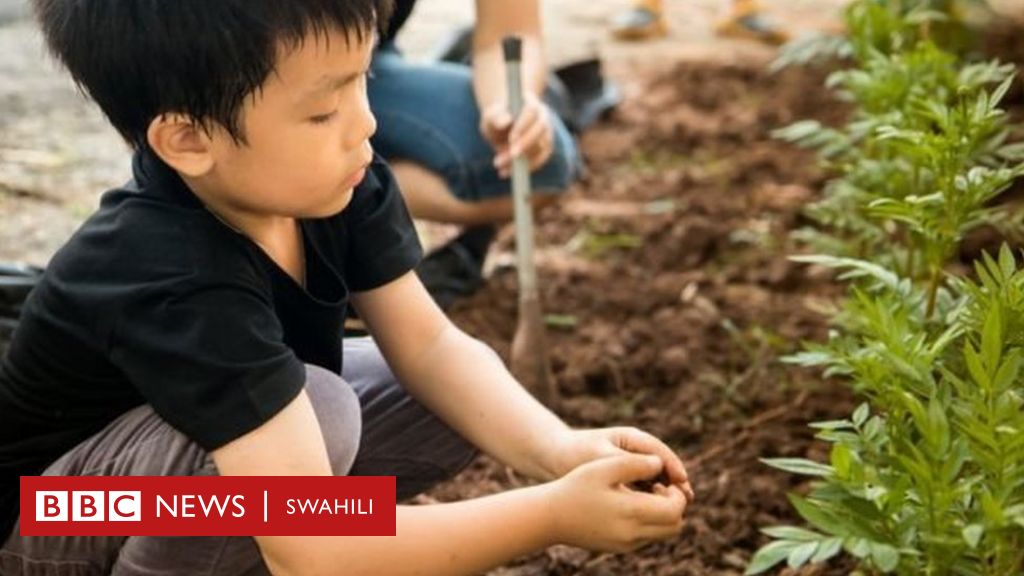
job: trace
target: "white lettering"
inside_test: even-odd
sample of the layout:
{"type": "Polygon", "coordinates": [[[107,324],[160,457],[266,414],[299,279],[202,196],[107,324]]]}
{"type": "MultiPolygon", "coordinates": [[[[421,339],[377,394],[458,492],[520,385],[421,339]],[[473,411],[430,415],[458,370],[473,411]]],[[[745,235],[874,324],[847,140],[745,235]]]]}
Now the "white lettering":
{"type": "Polygon", "coordinates": [[[161,508],[164,508],[169,513],[171,517],[177,517],[177,497],[173,497],[173,505],[168,503],[159,495],[157,495],[156,508],[156,517],[161,518],[161,508]]]}
{"type": "Polygon", "coordinates": [[[223,518],[227,507],[230,501],[226,496],[222,503],[218,496],[212,496],[209,501],[204,501],[201,495],[199,498],[201,507],[205,516],[209,517],[211,510],[216,507],[219,516],[223,518]]]}
{"type": "Polygon", "coordinates": [[[108,514],[108,521],[128,521],[137,522],[141,521],[141,507],[142,495],[141,491],[109,491],[107,495],[107,500],[109,505],[108,514]]]}
{"type": "Polygon", "coordinates": [[[288,515],[302,514],[331,515],[373,515],[373,499],[307,499],[287,499],[286,506],[288,515]]]}
{"type": "Polygon", "coordinates": [[[197,518],[197,506],[203,517],[212,517],[214,511],[221,519],[227,514],[229,507],[233,508],[231,515],[235,518],[245,516],[244,495],[230,495],[204,497],[203,495],[186,494],[186,495],[174,495],[169,503],[161,496],[156,496],[156,517],[159,518],[163,512],[174,518],[197,518]]]}
{"type": "Polygon", "coordinates": [[[237,511],[232,513],[232,516],[237,518],[245,515],[244,500],[244,496],[240,495],[236,495],[232,497],[233,505],[237,511]]]}
{"type": "Polygon", "coordinates": [[[195,518],[195,505],[194,501],[196,497],[195,495],[182,495],[180,504],[181,506],[181,517],[188,518],[195,518]]]}

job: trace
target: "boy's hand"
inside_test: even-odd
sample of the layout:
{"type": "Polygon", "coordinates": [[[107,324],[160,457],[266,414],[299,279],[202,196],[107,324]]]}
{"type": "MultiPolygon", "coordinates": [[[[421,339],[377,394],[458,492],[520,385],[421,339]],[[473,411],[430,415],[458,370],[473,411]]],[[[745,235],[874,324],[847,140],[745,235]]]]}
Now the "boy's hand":
{"type": "Polygon", "coordinates": [[[522,112],[513,124],[512,117],[504,100],[493,104],[481,111],[481,133],[495,151],[494,165],[500,176],[504,178],[510,177],[512,158],[522,155],[527,159],[531,170],[535,170],[545,164],[554,151],[554,133],[547,107],[537,96],[531,93],[525,93],[522,112]]]}
{"type": "Polygon", "coordinates": [[[553,526],[556,538],[561,542],[593,550],[616,552],[628,552],[648,543],[678,536],[683,527],[683,517],[688,501],[678,486],[655,485],[653,493],[637,492],[626,487],[630,483],[655,476],[663,466],[659,458],[649,455],[627,454],[600,459],[581,465],[562,478],[545,486],[549,489],[553,526]]]}
{"type": "Polygon", "coordinates": [[[659,472],[663,472],[670,485],[677,487],[689,502],[695,497],[685,468],[682,462],[670,448],[651,434],[632,427],[615,427],[610,428],[568,431],[562,438],[551,445],[553,450],[551,460],[556,477],[562,476],[581,465],[594,460],[628,454],[645,454],[657,456],[663,464],[663,468],[644,480],[652,480],[659,472]]]}

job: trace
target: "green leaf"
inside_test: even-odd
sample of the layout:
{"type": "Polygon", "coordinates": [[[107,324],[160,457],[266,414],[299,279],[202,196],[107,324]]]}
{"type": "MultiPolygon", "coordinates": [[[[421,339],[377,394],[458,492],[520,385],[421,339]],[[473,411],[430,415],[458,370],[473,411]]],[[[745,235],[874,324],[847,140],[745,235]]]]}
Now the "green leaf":
{"type": "Polygon", "coordinates": [[[980,498],[982,510],[988,523],[998,525],[1003,523],[1005,519],[1005,515],[1001,505],[992,495],[988,490],[984,490],[981,494],[980,498]]]}
{"type": "Polygon", "coordinates": [[[984,531],[983,525],[978,524],[973,524],[963,528],[962,535],[965,541],[971,549],[976,549],[980,541],[984,531]]]}
{"type": "Polygon", "coordinates": [[[998,155],[1005,160],[1016,161],[1024,160],[1024,142],[1019,142],[1001,147],[998,152],[998,155]]]}
{"type": "Polygon", "coordinates": [[[945,408],[942,403],[937,397],[933,396],[929,401],[928,408],[928,423],[933,437],[934,447],[938,450],[940,455],[945,455],[949,448],[950,442],[950,433],[948,421],[946,417],[945,408]]]}
{"type": "Polygon", "coordinates": [[[774,526],[761,529],[761,532],[778,540],[786,540],[803,542],[810,541],[816,541],[822,538],[821,534],[802,528],[790,526],[774,526]]]}
{"type": "Polygon", "coordinates": [[[830,458],[831,464],[837,475],[841,478],[846,478],[849,476],[853,458],[850,449],[846,446],[841,444],[837,444],[832,447],[830,458]]]}
{"type": "Polygon", "coordinates": [[[990,102],[993,107],[999,104],[1008,92],[1012,84],[1013,79],[1012,77],[1006,79],[993,93],[990,98],[990,102]]]}
{"type": "Polygon", "coordinates": [[[795,569],[801,567],[817,552],[819,545],[819,541],[813,541],[804,543],[792,550],[787,560],[788,567],[795,569]]]}
{"type": "Polygon", "coordinates": [[[811,476],[828,477],[834,474],[834,469],[830,466],[806,459],[796,458],[761,458],[761,462],[771,467],[792,473],[811,476]]]}
{"type": "Polygon", "coordinates": [[[823,127],[820,122],[813,120],[802,120],[780,129],[772,131],[771,136],[774,138],[784,140],[791,142],[796,142],[804,139],[821,131],[823,127]]]}
{"type": "Polygon", "coordinates": [[[916,427],[927,442],[931,445],[936,445],[936,440],[933,430],[928,417],[928,412],[923,404],[913,395],[908,392],[903,392],[901,396],[905,407],[910,413],[913,418],[916,427]]]}
{"type": "Polygon", "coordinates": [[[875,263],[865,260],[825,255],[802,255],[800,256],[790,256],[790,260],[795,262],[811,264],[816,264],[830,268],[842,269],[846,270],[841,277],[852,279],[866,277],[874,279],[884,286],[894,289],[900,285],[900,278],[894,273],[875,263]]]}
{"type": "Polygon", "coordinates": [[[945,330],[931,345],[929,348],[929,355],[933,357],[938,356],[946,347],[948,345],[963,334],[963,327],[959,325],[952,325],[945,330]]]}
{"type": "Polygon", "coordinates": [[[861,427],[870,415],[870,406],[866,403],[862,403],[855,411],[852,417],[852,421],[857,428],[861,427]]]}
{"type": "MultiPolygon", "coordinates": [[[[1012,250],[1005,242],[1001,247],[998,256],[998,264],[1000,269],[1003,273],[1004,277],[1009,278],[1015,274],[1017,268],[1014,255],[1012,250]]],[[[1024,146],[1024,142],[1022,142],[1020,146],[1024,146]]]]}
{"type": "Polygon", "coordinates": [[[804,351],[796,354],[788,355],[781,358],[782,362],[789,364],[793,364],[806,367],[815,367],[825,365],[834,362],[836,358],[830,353],[822,351],[804,351]]]}
{"type": "Polygon", "coordinates": [[[764,572],[785,559],[787,559],[792,550],[802,543],[783,541],[775,541],[768,544],[757,551],[751,560],[745,572],[745,576],[751,576],[764,572]]]}
{"type": "Polygon", "coordinates": [[[857,558],[863,559],[867,558],[871,551],[871,542],[864,538],[851,538],[847,547],[850,554],[857,558]]]}
{"type": "Polygon", "coordinates": [[[881,418],[876,416],[869,419],[864,428],[864,434],[867,439],[873,441],[877,439],[883,435],[885,431],[885,426],[884,422],[881,418]]]}
{"type": "Polygon", "coordinates": [[[993,374],[1000,363],[1003,339],[1002,336],[1002,321],[999,306],[995,305],[986,316],[982,336],[982,352],[984,359],[984,367],[987,374],[993,374]]]}
{"type": "Polygon", "coordinates": [[[878,568],[884,572],[891,572],[898,566],[900,557],[897,549],[891,545],[873,542],[869,546],[871,559],[878,568]]]}
{"type": "Polygon", "coordinates": [[[864,490],[865,498],[873,502],[878,502],[883,497],[890,493],[887,487],[875,485],[869,485],[864,490]]]}
{"type": "Polygon", "coordinates": [[[1018,351],[1014,350],[1005,358],[1003,363],[999,368],[993,381],[993,387],[996,393],[1001,393],[1011,388],[1017,380],[1021,367],[1022,359],[1018,351]]]}
{"type": "Polygon", "coordinates": [[[811,563],[816,563],[823,562],[832,558],[838,554],[842,549],[842,540],[839,538],[829,538],[820,542],[819,549],[811,559],[811,563]]]}
{"type": "Polygon", "coordinates": [[[972,378],[977,384],[987,389],[991,389],[991,383],[983,366],[981,357],[971,344],[967,343],[964,347],[964,354],[965,363],[972,378]]]}
{"type": "Polygon", "coordinates": [[[789,498],[791,503],[797,510],[800,515],[814,527],[835,536],[845,536],[851,534],[853,530],[844,519],[840,518],[823,504],[812,500],[808,500],[796,495],[791,494],[789,498]]]}
{"type": "Polygon", "coordinates": [[[849,420],[831,420],[829,421],[825,421],[812,423],[809,425],[811,428],[825,430],[846,430],[855,428],[849,420]]]}

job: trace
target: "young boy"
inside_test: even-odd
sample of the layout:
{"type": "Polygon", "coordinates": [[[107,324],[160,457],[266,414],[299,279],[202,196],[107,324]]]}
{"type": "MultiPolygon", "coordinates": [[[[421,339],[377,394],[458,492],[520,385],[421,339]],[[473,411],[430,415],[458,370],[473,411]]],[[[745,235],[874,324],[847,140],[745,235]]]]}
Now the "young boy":
{"type": "Polygon", "coordinates": [[[104,195],[100,208],[57,254],[30,299],[0,373],[0,517],[6,541],[0,553],[0,574],[181,574],[471,574],[557,542],[616,552],[678,535],[691,491],[682,463],[663,443],[636,429],[572,430],[532,399],[508,374],[495,354],[448,322],[411,272],[422,252],[393,179],[367,144],[376,127],[366,101],[366,77],[377,27],[389,14],[388,0],[35,0],[48,45],[134,148],[133,181],[104,195]],[[395,537],[119,538],[20,537],[16,520],[18,475],[396,475],[401,501],[458,472],[474,455],[473,445],[543,484],[459,503],[398,507],[395,537]],[[349,300],[367,324],[374,338],[341,343],[342,323],[349,300]],[[670,480],[647,494],[625,486],[661,472],[670,480]]]}

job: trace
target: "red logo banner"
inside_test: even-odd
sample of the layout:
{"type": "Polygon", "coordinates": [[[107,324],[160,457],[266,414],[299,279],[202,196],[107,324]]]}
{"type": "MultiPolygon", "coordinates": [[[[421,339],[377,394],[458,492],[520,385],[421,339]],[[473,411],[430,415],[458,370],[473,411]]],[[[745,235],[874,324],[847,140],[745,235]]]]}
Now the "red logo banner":
{"type": "Polygon", "coordinates": [[[21,536],[176,536],[335,535],[394,536],[396,531],[396,477],[317,476],[313,477],[215,476],[174,477],[126,476],[28,476],[20,478],[21,536]]]}

